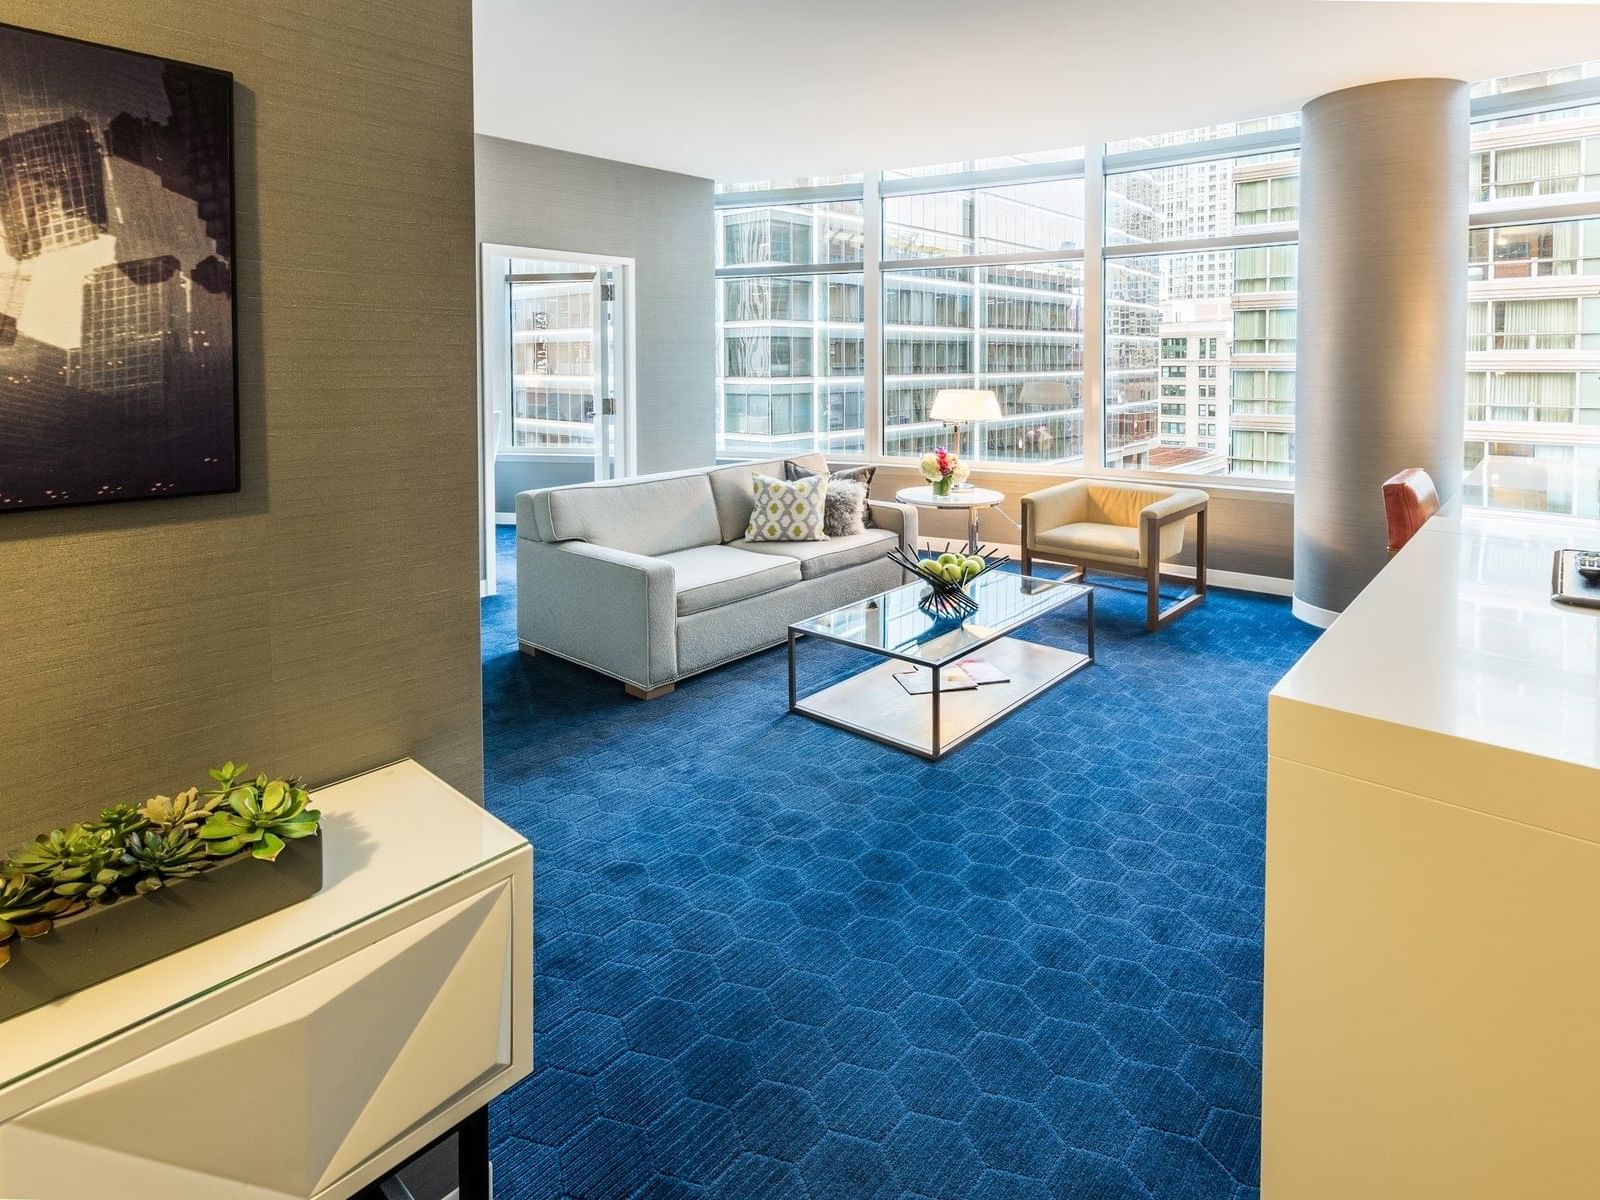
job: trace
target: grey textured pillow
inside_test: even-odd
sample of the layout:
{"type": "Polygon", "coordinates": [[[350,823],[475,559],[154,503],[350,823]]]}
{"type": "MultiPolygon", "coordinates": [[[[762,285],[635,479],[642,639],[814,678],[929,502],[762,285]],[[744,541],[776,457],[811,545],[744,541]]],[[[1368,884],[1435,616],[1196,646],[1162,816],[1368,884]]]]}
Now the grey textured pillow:
{"type": "Polygon", "coordinates": [[[864,516],[866,511],[867,487],[862,483],[834,478],[830,480],[825,500],[824,531],[828,537],[845,537],[865,532],[864,516]]]}
{"type": "MultiPolygon", "coordinates": [[[[866,486],[870,496],[870,488],[877,468],[876,465],[864,465],[831,473],[830,478],[836,481],[858,482],[866,486]]],[[[796,480],[817,474],[809,468],[792,460],[785,460],[785,479],[796,480]]],[[[875,527],[870,504],[863,509],[863,525],[868,528],[875,527]]]]}

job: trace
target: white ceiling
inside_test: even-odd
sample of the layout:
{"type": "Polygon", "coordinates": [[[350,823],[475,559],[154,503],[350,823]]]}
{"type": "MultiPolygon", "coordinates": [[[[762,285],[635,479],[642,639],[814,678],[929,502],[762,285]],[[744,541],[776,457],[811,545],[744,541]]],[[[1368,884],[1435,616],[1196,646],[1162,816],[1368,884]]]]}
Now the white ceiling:
{"type": "Polygon", "coordinates": [[[832,174],[1052,149],[1288,111],[1329,90],[1389,78],[1436,75],[1472,80],[1600,58],[1600,4],[1356,0],[647,0],[475,0],[477,130],[485,134],[729,181],[832,174]]]}

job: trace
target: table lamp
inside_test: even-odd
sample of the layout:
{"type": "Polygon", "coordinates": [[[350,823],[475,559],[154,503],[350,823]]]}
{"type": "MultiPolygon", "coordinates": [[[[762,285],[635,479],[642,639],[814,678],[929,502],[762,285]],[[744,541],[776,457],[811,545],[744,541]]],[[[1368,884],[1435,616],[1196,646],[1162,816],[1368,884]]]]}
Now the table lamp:
{"type": "MultiPolygon", "coordinates": [[[[960,428],[965,423],[1000,419],[1003,414],[994,391],[981,389],[941,389],[936,394],[929,414],[932,419],[940,421],[952,427],[958,455],[960,454],[960,428]]],[[[956,485],[964,489],[971,484],[956,485]]]]}

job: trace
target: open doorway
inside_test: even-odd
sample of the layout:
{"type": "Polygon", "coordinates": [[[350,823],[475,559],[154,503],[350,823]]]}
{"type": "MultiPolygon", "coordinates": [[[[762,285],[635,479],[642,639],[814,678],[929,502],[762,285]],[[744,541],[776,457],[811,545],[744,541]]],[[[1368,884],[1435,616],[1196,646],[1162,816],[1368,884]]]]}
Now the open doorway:
{"type": "Polygon", "coordinates": [[[635,473],[633,259],[606,255],[484,244],[481,257],[480,348],[484,594],[495,593],[495,524],[513,519],[517,493],[535,488],[624,477],[635,473]]]}

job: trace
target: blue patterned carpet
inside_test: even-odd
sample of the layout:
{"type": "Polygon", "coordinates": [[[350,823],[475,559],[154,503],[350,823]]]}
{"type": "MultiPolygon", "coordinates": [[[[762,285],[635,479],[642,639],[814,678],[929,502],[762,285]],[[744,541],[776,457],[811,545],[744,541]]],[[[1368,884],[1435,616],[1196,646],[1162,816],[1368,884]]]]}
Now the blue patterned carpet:
{"type": "MultiPolygon", "coordinates": [[[[516,653],[510,529],[500,530],[501,595],[483,603],[488,804],[536,846],[536,1072],[491,1110],[497,1194],[503,1200],[668,1198],[746,1200],[1037,1200],[1242,1200],[1256,1195],[1258,1168],[1265,693],[1314,638],[1280,600],[1224,591],[1159,635],[1144,634],[1139,596],[1099,591],[1099,661],[936,766],[785,712],[785,661],[780,649],[711,673],[648,705],[626,699],[619,685],[549,659],[516,653]]],[[[800,651],[816,670],[861,664],[846,651],[808,643],[800,651]]],[[[1071,608],[1041,639],[1075,645],[1082,610],[1071,608]]]]}

